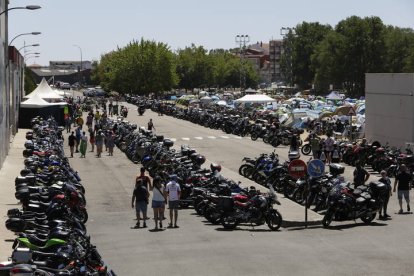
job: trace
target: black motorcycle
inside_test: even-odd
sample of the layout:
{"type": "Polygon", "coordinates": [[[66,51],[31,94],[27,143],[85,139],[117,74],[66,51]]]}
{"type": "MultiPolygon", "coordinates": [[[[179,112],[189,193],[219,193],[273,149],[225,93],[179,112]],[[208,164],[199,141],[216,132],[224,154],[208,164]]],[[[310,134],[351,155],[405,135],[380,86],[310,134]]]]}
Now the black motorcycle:
{"type": "Polygon", "coordinates": [[[273,209],[273,204],[280,204],[272,186],[270,186],[270,192],[266,194],[257,195],[253,197],[246,203],[235,202],[233,198],[228,197],[224,205],[223,203],[224,212],[220,221],[225,229],[235,229],[239,223],[249,223],[257,225],[262,225],[266,223],[271,230],[275,231],[279,229],[282,223],[282,215],[275,209],[273,209]]]}
{"type": "Polygon", "coordinates": [[[359,218],[364,222],[368,224],[372,222],[382,206],[384,199],[389,191],[385,184],[378,182],[372,182],[368,185],[359,186],[355,189],[352,189],[343,183],[335,186],[331,191],[328,197],[328,209],[322,221],[323,227],[328,228],[332,221],[340,221],[355,220],[359,218]]]}

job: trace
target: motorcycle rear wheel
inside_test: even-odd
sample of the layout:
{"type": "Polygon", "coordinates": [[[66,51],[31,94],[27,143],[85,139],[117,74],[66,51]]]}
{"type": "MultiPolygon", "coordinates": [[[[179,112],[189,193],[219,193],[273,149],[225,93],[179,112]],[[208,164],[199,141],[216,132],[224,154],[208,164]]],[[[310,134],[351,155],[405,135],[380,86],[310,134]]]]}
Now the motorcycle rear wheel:
{"type": "Polygon", "coordinates": [[[371,215],[369,216],[361,217],[361,219],[364,223],[369,224],[375,219],[376,215],[376,213],[371,213],[371,215]]]}
{"type": "Polygon", "coordinates": [[[221,221],[222,224],[225,229],[227,229],[232,230],[236,228],[238,224],[239,223],[237,219],[235,218],[230,214],[231,215],[226,215],[222,216],[221,221]]]}
{"type": "Polygon", "coordinates": [[[246,169],[248,169],[248,167],[252,167],[251,165],[247,164],[242,164],[239,168],[239,174],[245,177],[246,177],[246,169]]]}
{"type": "Polygon", "coordinates": [[[271,210],[268,216],[267,220],[267,224],[270,230],[274,231],[278,230],[281,226],[283,219],[282,220],[282,215],[276,210],[271,210]]]}
{"type": "Polygon", "coordinates": [[[252,133],[251,136],[251,140],[256,141],[258,139],[258,135],[256,133],[252,133]]]}

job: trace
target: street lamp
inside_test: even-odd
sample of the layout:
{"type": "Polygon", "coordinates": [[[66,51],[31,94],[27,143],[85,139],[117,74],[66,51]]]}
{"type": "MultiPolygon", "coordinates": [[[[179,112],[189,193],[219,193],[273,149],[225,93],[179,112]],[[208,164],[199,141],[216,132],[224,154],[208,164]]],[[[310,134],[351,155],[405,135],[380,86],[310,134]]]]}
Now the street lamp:
{"type": "Polygon", "coordinates": [[[83,73],[82,72],[83,66],[82,55],[82,51],[81,47],[75,44],[73,46],[78,48],[80,52],[80,74],[79,74],[80,76],[79,85],[82,86],[83,73]]]}
{"type": "Polygon", "coordinates": [[[29,33],[23,33],[16,36],[11,40],[8,46],[10,46],[15,39],[21,36],[26,35],[39,35],[42,33],[40,32],[33,32],[29,33]]]}
{"type": "Polygon", "coordinates": [[[29,52],[27,53],[23,56],[24,58],[29,55],[39,55],[42,53],[36,52],[29,52]]]}
{"type": "Polygon", "coordinates": [[[41,7],[37,5],[28,5],[24,7],[13,7],[4,11],[0,13],[1,16],[2,14],[11,10],[18,9],[24,9],[33,10],[40,9],[41,7]]]}
{"type": "Polygon", "coordinates": [[[31,56],[25,59],[25,64],[29,59],[33,58],[37,58],[41,57],[38,55],[34,55],[36,56],[31,56]]]}
{"type": "Polygon", "coordinates": [[[39,44],[32,44],[30,45],[26,45],[18,49],[19,53],[22,49],[29,47],[37,47],[41,45],[39,44]]]}
{"type": "Polygon", "coordinates": [[[235,40],[235,42],[239,44],[240,54],[240,65],[241,63],[240,72],[240,87],[241,89],[245,89],[246,83],[246,74],[244,66],[245,51],[246,43],[247,43],[251,40],[250,39],[249,35],[236,35],[235,40]]]}

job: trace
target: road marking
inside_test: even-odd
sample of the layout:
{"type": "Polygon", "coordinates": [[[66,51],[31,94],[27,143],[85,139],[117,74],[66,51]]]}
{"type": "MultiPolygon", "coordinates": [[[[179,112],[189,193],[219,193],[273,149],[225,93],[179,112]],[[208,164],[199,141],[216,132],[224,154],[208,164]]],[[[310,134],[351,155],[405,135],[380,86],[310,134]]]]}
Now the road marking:
{"type": "Polygon", "coordinates": [[[184,138],[180,138],[185,141],[189,141],[190,139],[191,138],[183,137],[184,138]]]}
{"type": "Polygon", "coordinates": [[[216,139],[216,137],[214,136],[206,136],[210,139],[216,139]]]}
{"type": "Polygon", "coordinates": [[[193,137],[198,140],[202,140],[204,138],[202,137],[193,137]]]}
{"type": "Polygon", "coordinates": [[[170,140],[174,142],[178,140],[175,138],[169,138],[170,140]]]}
{"type": "Polygon", "coordinates": [[[242,139],[242,137],[238,136],[233,136],[233,138],[238,139],[242,139]]]}
{"type": "Polygon", "coordinates": [[[227,136],[220,136],[220,137],[225,139],[229,139],[229,137],[227,136]]]}

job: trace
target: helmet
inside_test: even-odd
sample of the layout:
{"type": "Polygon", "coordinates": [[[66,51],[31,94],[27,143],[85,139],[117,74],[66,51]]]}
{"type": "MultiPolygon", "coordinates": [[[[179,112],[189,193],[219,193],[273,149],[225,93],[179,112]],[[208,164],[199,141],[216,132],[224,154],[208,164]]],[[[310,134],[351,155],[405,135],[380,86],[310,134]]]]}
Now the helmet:
{"type": "Polygon", "coordinates": [[[203,155],[199,154],[196,159],[196,163],[199,165],[201,165],[205,163],[206,159],[203,155]]]}
{"type": "Polygon", "coordinates": [[[221,165],[220,165],[216,163],[211,163],[210,168],[212,172],[216,171],[220,172],[221,170],[221,165]]]}

